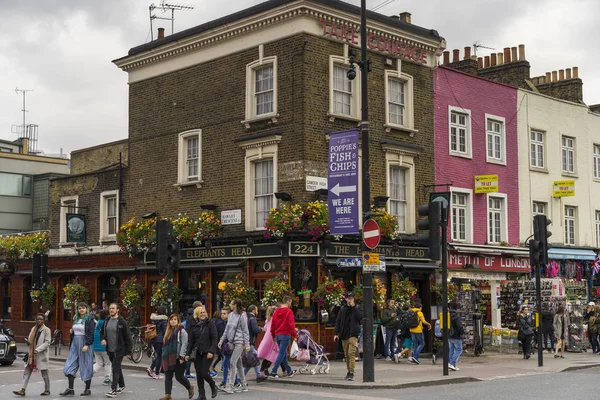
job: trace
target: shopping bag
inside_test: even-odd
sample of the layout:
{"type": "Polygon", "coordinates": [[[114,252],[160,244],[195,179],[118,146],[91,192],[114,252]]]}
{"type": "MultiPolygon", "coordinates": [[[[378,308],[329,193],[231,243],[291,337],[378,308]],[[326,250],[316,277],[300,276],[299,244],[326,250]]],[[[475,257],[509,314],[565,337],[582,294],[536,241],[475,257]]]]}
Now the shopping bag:
{"type": "Polygon", "coordinates": [[[291,346],[290,354],[290,358],[296,358],[298,353],[299,349],[297,342],[298,341],[294,341],[291,346]]]}

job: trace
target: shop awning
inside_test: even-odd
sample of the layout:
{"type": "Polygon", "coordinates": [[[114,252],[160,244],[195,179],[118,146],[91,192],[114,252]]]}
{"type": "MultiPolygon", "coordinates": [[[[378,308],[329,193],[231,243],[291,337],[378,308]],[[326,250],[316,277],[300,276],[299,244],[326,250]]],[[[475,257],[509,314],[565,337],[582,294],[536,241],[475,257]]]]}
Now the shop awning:
{"type": "Polygon", "coordinates": [[[460,253],[465,253],[489,255],[495,256],[496,255],[516,256],[525,257],[529,257],[529,249],[524,247],[500,246],[479,245],[469,244],[462,245],[461,244],[452,243],[449,245],[451,250],[454,250],[460,253]]]}
{"type": "Polygon", "coordinates": [[[567,260],[573,260],[592,261],[596,258],[596,254],[593,250],[589,249],[583,249],[561,248],[549,248],[548,251],[548,258],[552,259],[567,260]]]}
{"type": "Polygon", "coordinates": [[[432,273],[436,271],[439,268],[437,264],[424,262],[424,263],[411,262],[395,261],[386,261],[386,267],[397,267],[401,268],[405,271],[418,271],[432,273]]]}

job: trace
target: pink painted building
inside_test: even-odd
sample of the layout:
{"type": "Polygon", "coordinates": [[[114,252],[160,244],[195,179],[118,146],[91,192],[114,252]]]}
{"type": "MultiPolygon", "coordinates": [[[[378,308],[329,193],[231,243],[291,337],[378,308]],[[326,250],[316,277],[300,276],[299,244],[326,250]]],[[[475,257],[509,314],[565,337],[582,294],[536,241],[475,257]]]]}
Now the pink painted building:
{"type": "MultiPolygon", "coordinates": [[[[488,254],[495,254],[493,247],[519,246],[519,209],[517,115],[517,88],[495,82],[441,65],[434,74],[434,111],[435,179],[437,192],[450,192],[448,240],[456,249],[463,245],[489,245],[488,254]]],[[[474,257],[472,263],[486,264],[500,261],[485,261],[474,257]]],[[[455,258],[454,266],[459,268],[461,261],[455,258]]],[[[508,254],[500,249],[498,253],[499,257],[508,254]]]]}

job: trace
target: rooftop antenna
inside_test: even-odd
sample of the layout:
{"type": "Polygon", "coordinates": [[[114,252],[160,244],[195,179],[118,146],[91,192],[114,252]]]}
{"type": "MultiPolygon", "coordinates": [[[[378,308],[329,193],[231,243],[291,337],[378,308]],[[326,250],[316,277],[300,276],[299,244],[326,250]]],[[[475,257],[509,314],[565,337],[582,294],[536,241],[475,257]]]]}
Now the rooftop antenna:
{"type": "Polygon", "coordinates": [[[477,56],[477,49],[480,48],[492,50],[496,50],[493,48],[482,45],[477,42],[476,41],[473,45],[473,50],[474,48],[473,54],[474,52],[474,56],[477,56]]]}
{"type": "Polygon", "coordinates": [[[27,150],[30,153],[37,153],[37,131],[38,125],[33,124],[27,125],[26,122],[26,114],[28,111],[26,108],[26,93],[34,90],[32,89],[20,89],[16,86],[15,93],[17,94],[21,93],[23,100],[23,106],[22,111],[23,115],[22,126],[14,125],[12,127],[12,132],[17,134],[19,138],[25,138],[29,139],[29,146],[27,150]]]}
{"type": "Polygon", "coordinates": [[[194,6],[190,5],[179,4],[173,3],[168,3],[164,1],[166,0],[161,0],[160,5],[156,6],[153,2],[149,7],[151,36],[151,40],[153,40],[153,19],[169,20],[171,21],[172,29],[171,34],[175,33],[174,32],[174,21],[175,17],[174,14],[175,10],[191,10],[195,8],[194,6]],[[171,17],[167,17],[159,16],[153,13],[156,9],[160,10],[164,13],[170,10],[171,12],[171,17]]]}

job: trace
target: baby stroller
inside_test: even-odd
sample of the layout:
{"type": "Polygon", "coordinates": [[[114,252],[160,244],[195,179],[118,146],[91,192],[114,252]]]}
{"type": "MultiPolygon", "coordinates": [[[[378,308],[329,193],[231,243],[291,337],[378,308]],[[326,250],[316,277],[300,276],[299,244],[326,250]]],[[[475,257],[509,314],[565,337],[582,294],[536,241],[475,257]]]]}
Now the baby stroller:
{"type": "Polygon", "coordinates": [[[297,357],[297,361],[305,361],[306,365],[302,366],[298,371],[302,374],[309,373],[313,375],[317,373],[322,374],[328,374],[330,371],[330,367],[328,358],[322,346],[316,343],[308,330],[303,329],[298,332],[298,344],[299,352],[297,357]]]}

